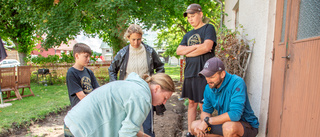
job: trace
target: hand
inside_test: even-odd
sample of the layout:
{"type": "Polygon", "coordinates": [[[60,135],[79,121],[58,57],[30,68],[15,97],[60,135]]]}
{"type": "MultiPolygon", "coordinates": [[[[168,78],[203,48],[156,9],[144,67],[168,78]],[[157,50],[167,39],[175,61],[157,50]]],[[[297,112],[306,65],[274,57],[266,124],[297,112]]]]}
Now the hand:
{"type": "Polygon", "coordinates": [[[148,135],[141,131],[140,131],[137,133],[137,137],[152,137],[148,135]]]}
{"type": "Polygon", "coordinates": [[[206,130],[208,126],[206,122],[204,121],[203,120],[197,128],[199,128],[199,130],[203,131],[207,131],[206,130]]]}
{"type": "Polygon", "coordinates": [[[197,136],[198,137],[204,137],[206,135],[206,131],[200,130],[199,128],[195,128],[194,131],[194,132],[197,136]]]}

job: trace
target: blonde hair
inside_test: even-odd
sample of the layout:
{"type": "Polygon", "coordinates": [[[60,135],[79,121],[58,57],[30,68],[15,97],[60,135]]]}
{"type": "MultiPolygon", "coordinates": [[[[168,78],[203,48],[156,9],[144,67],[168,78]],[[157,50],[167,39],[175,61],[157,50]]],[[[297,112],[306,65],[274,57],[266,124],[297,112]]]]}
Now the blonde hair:
{"type": "Polygon", "coordinates": [[[175,92],[175,86],[173,81],[170,76],[164,73],[157,73],[151,76],[145,74],[142,78],[148,83],[151,84],[156,84],[160,85],[161,88],[167,91],[171,92],[175,92]]]}
{"type": "Polygon", "coordinates": [[[135,24],[131,24],[126,31],[124,35],[124,38],[127,39],[128,39],[128,38],[131,34],[136,33],[143,35],[143,32],[140,26],[135,24]]]}

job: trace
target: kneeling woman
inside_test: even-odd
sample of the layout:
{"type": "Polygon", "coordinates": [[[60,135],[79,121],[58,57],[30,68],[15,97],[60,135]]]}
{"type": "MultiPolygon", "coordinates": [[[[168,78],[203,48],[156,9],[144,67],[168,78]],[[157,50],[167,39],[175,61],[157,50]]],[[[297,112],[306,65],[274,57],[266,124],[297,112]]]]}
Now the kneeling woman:
{"type": "MultiPolygon", "coordinates": [[[[111,82],[98,88],[81,101],[69,111],[64,120],[66,125],[70,130],[73,136],[81,137],[88,136],[114,137],[123,136],[139,136],[137,137],[149,136],[139,131],[142,124],[148,115],[152,106],[156,106],[161,104],[165,104],[166,102],[171,96],[175,89],[174,84],[170,76],[161,72],[151,76],[144,75],[143,79],[133,72],[128,76],[126,80],[122,80],[111,82]]],[[[65,130],[65,135],[68,136],[66,132],[65,130]]]]}

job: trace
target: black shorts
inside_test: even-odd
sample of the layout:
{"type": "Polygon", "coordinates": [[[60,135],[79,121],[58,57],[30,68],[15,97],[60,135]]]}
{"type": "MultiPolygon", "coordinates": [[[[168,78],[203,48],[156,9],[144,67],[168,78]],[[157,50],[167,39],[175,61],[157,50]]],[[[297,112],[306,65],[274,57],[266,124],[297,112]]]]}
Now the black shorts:
{"type": "Polygon", "coordinates": [[[197,103],[203,103],[202,101],[204,97],[203,96],[204,91],[207,84],[207,82],[204,76],[196,76],[198,77],[186,78],[184,80],[182,91],[182,93],[181,97],[184,98],[189,98],[191,100],[195,101],[197,103]]]}
{"type": "MultiPolygon", "coordinates": [[[[258,133],[258,128],[253,128],[249,123],[242,121],[239,122],[242,124],[242,125],[244,129],[244,135],[241,137],[255,137],[258,133]]],[[[220,125],[213,125],[207,128],[207,132],[206,133],[210,134],[214,134],[223,136],[222,125],[222,124],[220,125]]]]}

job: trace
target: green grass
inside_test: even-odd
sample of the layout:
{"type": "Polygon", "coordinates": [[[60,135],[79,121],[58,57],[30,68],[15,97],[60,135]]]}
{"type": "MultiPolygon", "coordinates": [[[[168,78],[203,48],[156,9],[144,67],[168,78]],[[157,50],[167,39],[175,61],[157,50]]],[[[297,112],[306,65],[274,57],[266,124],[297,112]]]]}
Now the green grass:
{"type": "MultiPolygon", "coordinates": [[[[11,128],[13,123],[17,126],[30,124],[32,120],[42,119],[51,112],[57,112],[63,108],[64,108],[70,104],[66,84],[58,85],[50,85],[46,86],[35,84],[31,84],[31,88],[35,95],[35,96],[24,97],[22,100],[10,101],[5,103],[10,103],[13,105],[5,108],[0,108],[0,133],[5,129],[11,128]]],[[[29,89],[25,89],[25,94],[30,94],[29,89]]],[[[21,89],[20,92],[21,94],[21,89]]]]}
{"type": "Polygon", "coordinates": [[[178,81],[180,80],[180,66],[178,65],[173,65],[175,66],[168,65],[166,62],[165,67],[165,73],[169,75],[169,77],[170,75],[172,79],[178,81]]]}

